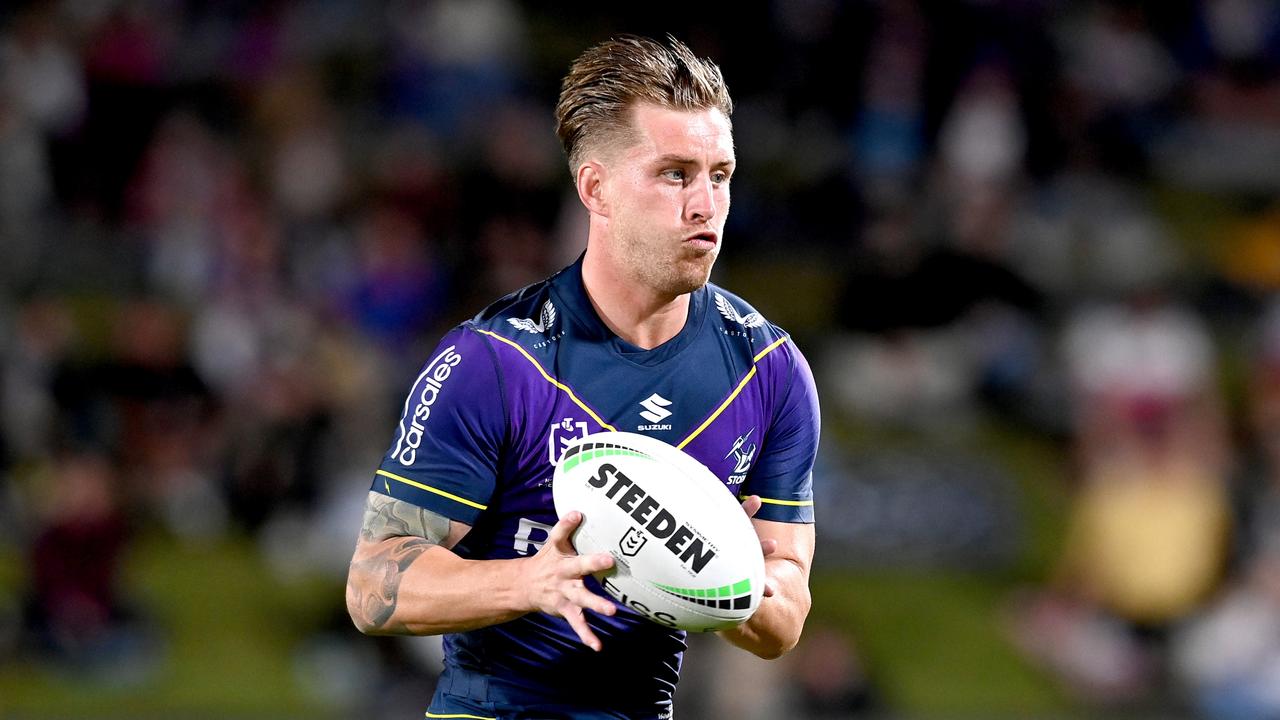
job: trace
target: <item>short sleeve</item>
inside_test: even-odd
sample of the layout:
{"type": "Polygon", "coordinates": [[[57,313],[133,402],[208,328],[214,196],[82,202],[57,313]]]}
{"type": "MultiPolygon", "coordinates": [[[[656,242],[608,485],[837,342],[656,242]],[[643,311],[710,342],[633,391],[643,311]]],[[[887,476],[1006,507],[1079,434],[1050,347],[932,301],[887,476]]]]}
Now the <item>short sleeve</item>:
{"type": "Polygon", "coordinates": [[[813,375],[806,361],[792,341],[787,340],[778,357],[769,356],[768,360],[782,365],[771,369],[770,375],[778,382],[771,424],[765,436],[761,455],[744,484],[741,495],[759,495],[763,505],[755,517],[766,520],[797,523],[814,523],[812,476],[820,431],[820,409],[813,375]]]}
{"type": "Polygon", "coordinates": [[[374,476],[372,490],[428,509],[454,520],[474,525],[493,495],[506,420],[501,383],[492,351],[479,335],[461,326],[444,337],[416,378],[403,404],[400,420],[394,430],[391,444],[374,476]]]}

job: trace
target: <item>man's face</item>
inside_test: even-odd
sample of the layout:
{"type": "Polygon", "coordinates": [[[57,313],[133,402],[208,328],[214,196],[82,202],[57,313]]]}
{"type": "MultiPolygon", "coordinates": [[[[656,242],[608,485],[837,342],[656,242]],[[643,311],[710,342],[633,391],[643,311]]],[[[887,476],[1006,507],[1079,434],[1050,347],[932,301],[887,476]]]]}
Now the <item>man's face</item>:
{"type": "Polygon", "coordinates": [[[612,238],[609,255],[623,274],[662,295],[675,296],[695,290],[706,283],[719,250],[730,202],[730,179],[735,163],[731,124],[718,109],[691,111],[670,110],[649,104],[638,104],[631,110],[631,144],[614,152],[606,164],[609,178],[604,189],[612,238]]]}

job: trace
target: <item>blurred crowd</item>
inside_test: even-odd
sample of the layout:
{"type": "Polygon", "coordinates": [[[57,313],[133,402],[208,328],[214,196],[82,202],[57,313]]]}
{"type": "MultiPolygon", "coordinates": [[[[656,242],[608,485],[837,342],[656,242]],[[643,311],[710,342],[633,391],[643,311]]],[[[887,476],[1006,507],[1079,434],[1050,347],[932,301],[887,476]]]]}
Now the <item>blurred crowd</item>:
{"type": "MultiPolygon", "coordinates": [[[[648,7],[482,0],[46,1],[0,7],[0,543],[24,558],[23,596],[0,606],[0,660],[41,657],[93,668],[146,657],[158,633],[122,587],[119,566],[139,532],[199,545],[235,534],[253,538],[273,572],[343,578],[363,498],[410,379],[441,332],[497,297],[569,263],[584,246],[586,225],[554,136],[551,111],[563,70],[580,50],[613,33],[674,34],[720,62],[734,97],[739,169],[717,276],[795,334],[817,371],[827,428],[817,492],[852,519],[819,534],[879,562],[992,569],[1018,553],[1017,482],[965,444],[993,425],[1058,447],[1068,501],[1061,554],[1037,585],[1009,600],[1008,641],[1086,707],[1157,701],[1218,719],[1280,715],[1280,6],[1269,0],[971,0],[776,0],[735,4],[732,24],[714,6],[688,5],[669,18],[648,7]],[[911,438],[910,463],[857,441],[869,426],[911,438]],[[921,534],[963,517],[971,544],[921,534]],[[931,496],[968,509],[919,522],[931,496]]],[[[777,683],[815,718],[884,709],[850,637],[816,623],[777,683]]],[[[693,664],[689,707],[771,707],[716,695],[717,683],[693,664]]],[[[430,676],[431,647],[383,651],[386,684],[413,662],[430,676]]]]}

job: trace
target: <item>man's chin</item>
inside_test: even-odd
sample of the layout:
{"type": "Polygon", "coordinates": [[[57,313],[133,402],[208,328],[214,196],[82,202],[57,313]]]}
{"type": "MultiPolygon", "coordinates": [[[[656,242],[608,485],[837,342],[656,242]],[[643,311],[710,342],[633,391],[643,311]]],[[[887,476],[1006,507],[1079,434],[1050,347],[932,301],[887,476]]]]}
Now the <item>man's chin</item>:
{"type": "Polygon", "coordinates": [[[708,283],[714,261],[714,255],[711,260],[705,263],[700,263],[682,268],[683,272],[678,273],[677,277],[673,278],[677,295],[691,293],[703,287],[708,283]]]}

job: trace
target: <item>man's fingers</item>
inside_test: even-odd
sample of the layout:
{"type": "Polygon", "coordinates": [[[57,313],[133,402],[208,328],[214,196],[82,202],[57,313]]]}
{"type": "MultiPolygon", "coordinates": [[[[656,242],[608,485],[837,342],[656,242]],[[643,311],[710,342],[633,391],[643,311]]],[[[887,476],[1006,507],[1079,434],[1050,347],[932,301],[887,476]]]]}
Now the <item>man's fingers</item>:
{"type": "Polygon", "coordinates": [[[744,499],[742,503],[742,508],[749,518],[753,517],[759,510],[763,503],[758,495],[751,495],[744,499]]]}
{"type": "Polygon", "coordinates": [[[769,539],[761,539],[761,547],[763,555],[767,557],[777,551],[778,544],[776,539],[769,538],[769,539]]]}
{"type": "Polygon", "coordinates": [[[549,533],[546,544],[562,550],[573,550],[570,536],[582,520],[582,514],[577,511],[570,511],[555,524],[549,533]]]}
{"type": "Polygon", "coordinates": [[[590,575],[611,568],[614,564],[614,557],[608,553],[596,553],[584,556],[579,556],[577,560],[580,570],[577,575],[581,576],[590,575]]]}
{"type": "Polygon", "coordinates": [[[569,600],[581,608],[593,611],[600,615],[611,616],[616,613],[616,605],[612,602],[584,588],[581,588],[568,597],[569,600]]]}
{"type": "Polygon", "coordinates": [[[602,649],[602,644],[587,624],[583,610],[576,606],[569,606],[562,614],[583,643],[598,652],[602,649]]]}

